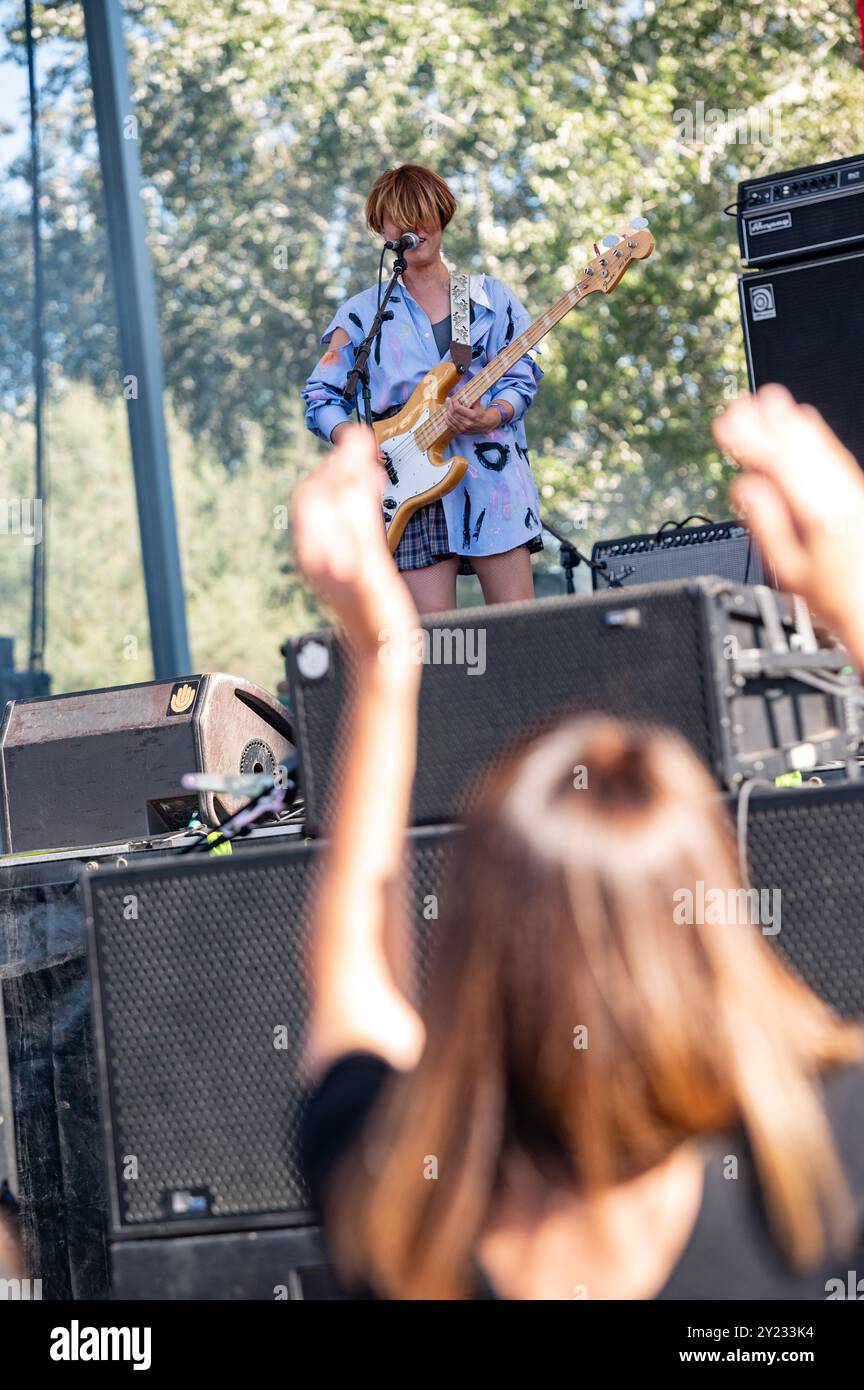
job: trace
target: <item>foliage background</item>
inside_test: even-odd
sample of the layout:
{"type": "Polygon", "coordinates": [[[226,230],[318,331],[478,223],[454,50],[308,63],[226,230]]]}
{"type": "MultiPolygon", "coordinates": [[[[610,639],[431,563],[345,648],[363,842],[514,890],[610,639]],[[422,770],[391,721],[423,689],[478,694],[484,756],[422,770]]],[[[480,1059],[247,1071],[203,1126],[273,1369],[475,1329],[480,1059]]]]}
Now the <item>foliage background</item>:
{"type": "MultiPolygon", "coordinates": [[[[641,530],[692,511],[726,514],[727,468],[710,441],[710,421],[725,399],[746,387],[736,288],[738,257],[734,221],[722,214],[742,177],[858,152],[862,146],[862,79],[855,3],[677,0],[537,6],[530,0],[427,0],[423,6],[377,0],[129,0],[125,7],[147,215],[158,284],[171,442],[195,668],[234,670],[273,688],[280,675],[279,643],[319,619],[292,570],[290,533],[273,522],[321,448],[304,430],[297,396],[333,306],[375,278],[378,256],[360,215],[366,189],[382,167],[409,160],[431,164],[450,180],[461,206],[445,242],[450,261],[503,277],[536,314],[572,284],[592,242],[629,215],[647,214],[659,251],[607,301],[594,297],[546,340],[539,359],[547,375],[528,420],[533,462],[548,517],[587,548],[597,536],[641,530]],[[698,113],[698,104],[732,113],[723,134],[685,140],[675,112],[698,113]]],[[[41,10],[47,318],[50,357],[47,664],[59,691],[150,677],[147,623],[81,9],[70,1],[41,10]]],[[[20,188],[30,172],[23,156],[0,175],[0,498],[32,495],[29,231],[20,188]]],[[[19,538],[0,535],[0,631],[17,637],[19,665],[26,656],[30,547],[19,538]]],[[[8,5],[7,37],[21,59],[22,5],[8,5]]],[[[555,571],[556,546],[549,542],[543,565],[555,571]]]]}

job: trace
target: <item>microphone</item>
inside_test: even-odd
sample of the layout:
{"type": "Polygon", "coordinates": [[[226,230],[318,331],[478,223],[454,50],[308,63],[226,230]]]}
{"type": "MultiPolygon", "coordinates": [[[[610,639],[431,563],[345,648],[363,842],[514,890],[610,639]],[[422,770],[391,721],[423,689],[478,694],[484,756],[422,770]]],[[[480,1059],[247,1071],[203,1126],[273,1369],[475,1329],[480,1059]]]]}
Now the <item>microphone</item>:
{"type": "Polygon", "coordinates": [[[216,773],[184,773],[180,781],[184,789],[226,794],[233,796],[243,796],[252,797],[263,793],[274,785],[274,774],[235,774],[214,772],[216,773]]]}
{"type": "Polygon", "coordinates": [[[291,758],[284,763],[280,763],[272,772],[237,774],[217,772],[203,773],[184,773],[180,781],[185,789],[196,791],[206,791],[234,796],[257,797],[274,788],[284,790],[292,779],[294,764],[291,758]]]}
{"type": "Polygon", "coordinates": [[[385,241],[384,245],[385,249],[400,252],[418,248],[425,238],[421,238],[419,235],[412,232],[406,232],[396,240],[385,241]]]}

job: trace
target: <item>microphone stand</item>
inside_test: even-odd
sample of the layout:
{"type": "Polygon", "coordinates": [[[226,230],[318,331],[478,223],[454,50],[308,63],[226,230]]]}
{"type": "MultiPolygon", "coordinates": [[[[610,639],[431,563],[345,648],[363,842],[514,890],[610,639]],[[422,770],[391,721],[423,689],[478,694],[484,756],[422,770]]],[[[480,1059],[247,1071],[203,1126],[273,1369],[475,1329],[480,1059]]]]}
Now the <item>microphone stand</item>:
{"type": "Polygon", "coordinates": [[[560,544],[560,562],[565,574],[566,593],[575,594],[573,571],[580,563],[585,565],[594,573],[601,575],[609,587],[614,588],[622,587],[621,579],[614,576],[610,578],[607,562],[596,562],[580,552],[576,545],[561,534],[546,521],[542,519],[541,524],[560,544]]]}
{"type": "Polygon", "coordinates": [[[403,251],[398,251],[395,256],[391,276],[384,294],[378,307],[368,335],[363,339],[356,352],[353,366],[347,377],[343,393],[346,400],[357,408],[358,420],[360,420],[360,411],[356,400],[358,384],[362,383],[363,412],[366,424],[371,428],[373,422],[372,418],[371,393],[368,360],[375,339],[385,321],[392,320],[395,314],[385,308],[396,286],[397,278],[407,269],[403,251]]]}
{"type": "MultiPolygon", "coordinates": [[[[267,813],[277,816],[295,799],[298,788],[297,774],[298,758],[296,751],[288,755],[277,774],[257,776],[250,779],[258,785],[247,804],[234,813],[213,832],[202,825],[198,839],[176,850],[178,855],[197,851],[212,854],[235,838],[248,835],[254,824],[267,813]]],[[[234,777],[229,774],[223,779],[228,790],[233,792],[234,777]]],[[[184,777],[184,785],[196,786],[199,779],[192,773],[188,784],[184,777]]]]}

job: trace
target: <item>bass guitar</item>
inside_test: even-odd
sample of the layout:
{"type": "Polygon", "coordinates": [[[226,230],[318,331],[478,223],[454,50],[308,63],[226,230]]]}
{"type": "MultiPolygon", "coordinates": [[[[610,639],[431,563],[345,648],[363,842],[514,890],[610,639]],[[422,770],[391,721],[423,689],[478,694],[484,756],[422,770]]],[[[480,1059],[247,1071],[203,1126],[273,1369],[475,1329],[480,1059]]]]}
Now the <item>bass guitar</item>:
{"type": "MultiPolygon", "coordinates": [[[[461,456],[443,457],[444,448],[457,435],[445,422],[444,403],[462,377],[453,361],[443,361],[427,373],[398,413],[373,425],[389,481],[382,500],[390,550],[395,551],[410,517],[420,508],[447,494],[460,482],[468,468],[467,460],[461,456]]],[[[559,299],[474,376],[467,379],[456,394],[469,405],[476,403],[511,367],[577,305],[594,292],[611,293],[634,261],[649,258],[655,246],[644,219],[636,219],[629,229],[603,238],[603,247],[587,265],[577,285],[559,299]]]]}

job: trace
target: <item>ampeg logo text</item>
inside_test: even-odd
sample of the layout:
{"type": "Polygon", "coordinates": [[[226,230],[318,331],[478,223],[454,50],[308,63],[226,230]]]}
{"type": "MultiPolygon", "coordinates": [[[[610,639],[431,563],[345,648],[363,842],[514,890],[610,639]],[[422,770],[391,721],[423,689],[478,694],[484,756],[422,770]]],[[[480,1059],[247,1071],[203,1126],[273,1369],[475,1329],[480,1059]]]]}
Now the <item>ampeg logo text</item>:
{"type": "Polygon", "coordinates": [[[776,318],[776,309],[773,286],[768,284],[749,288],[752,316],[754,321],[776,318]]]}
{"type": "Polygon", "coordinates": [[[785,212],[774,216],[754,219],[748,222],[748,230],[751,235],[758,235],[792,228],[792,216],[790,212],[785,212]]]}

